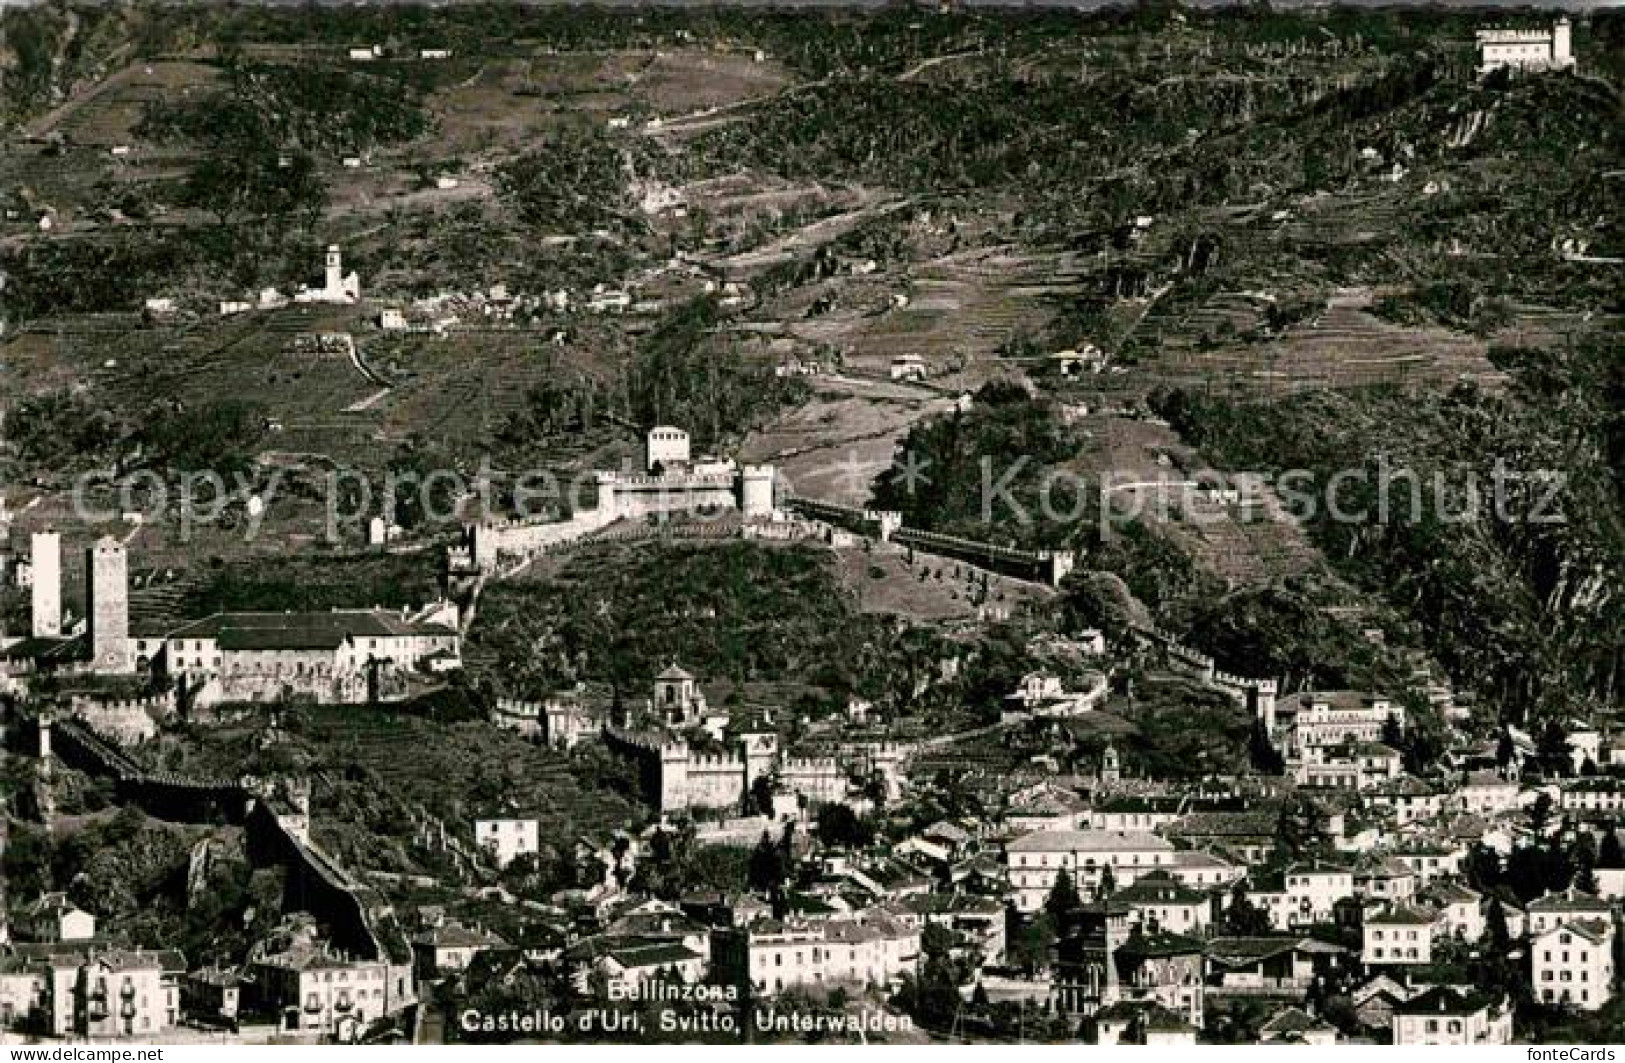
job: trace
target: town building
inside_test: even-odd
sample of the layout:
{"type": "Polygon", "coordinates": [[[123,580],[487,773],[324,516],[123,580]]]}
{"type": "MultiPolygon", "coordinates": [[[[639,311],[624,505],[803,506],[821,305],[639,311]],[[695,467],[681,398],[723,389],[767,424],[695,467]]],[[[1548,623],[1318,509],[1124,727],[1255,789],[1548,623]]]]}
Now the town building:
{"type": "Polygon", "coordinates": [[[308,695],[326,703],[355,703],[401,695],[406,673],[431,670],[432,663],[447,657],[460,662],[460,637],[457,629],[437,620],[414,618],[407,610],[334,610],[327,612],[223,612],[160,634],[133,639],[137,662],[178,680],[193,705],[208,705],[223,701],[268,701],[291,695],[308,695]]]}
{"type": "Polygon", "coordinates": [[[50,1033],[59,1037],[156,1039],[175,1027],[180,1018],[180,981],[185,972],[184,959],[176,952],[93,947],[53,954],[45,961],[46,977],[43,1005],[50,1033]]]}
{"type": "Polygon", "coordinates": [[[278,1029],[284,1033],[327,1036],[352,1041],[375,1021],[396,1014],[417,999],[410,972],[380,959],[357,959],[340,953],[318,937],[312,924],[300,922],[265,947],[257,948],[248,963],[243,1004],[248,1010],[276,1016],[278,1029]]]}
{"type": "Polygon", "coordinates": [[[713,933],[712,950],[718,975],[725,984],[749,984],[758,993],[771,996],[792,988],[813,988],[840,985],[855,987],[886,987],[902,975],[914,971],[919,959],[921,931],[881,912],[872,911],[848,917],[798,921],[760,920],[747,928],[721,930],[713,933]]]}
{"type": "Polygon", "coordinates": [[[1362,961],[1368,965],[1424,965],[1432,962],[1434,937],[1439,928],[1439,921],[1435,913],[1413,905],[1398,903],[1366,918],[1362,930],[1362,961]]]}
{"type": "Polygon", "coordinates": [[[1434,987],[1395,1007],[1392,1016],[1393,1042],[1396,1046],[1409,1045],[1504,1045],[1510,1043],[1512,1035],[1512,1007],[1504,997],[1484,992],[1464,992],[1448,987],[1434,987]]]}
{"type": "Polygon", "coordinates": [[[1545,1004],[1594,1012],[1603,1007],[1613,998],[1615,929],[1612,921],[1575,920],[1558,924],[1542,932],[1532,933],[1529,945],[1535,999],[1545,1004]]]}
{"type": "Polygon", "coordinates": [[[1132,884],[1140,876],[1158,868],[1171,869],[1175,866],[1174,848],[1168,841],[1150,833],[1083,830],[1079,831],[1040,831],[1012,840],[1006,847],[1006,865],[1013,901],[1019,912],[1039,911],[1061,873],[1070,876],[1082,895],[1088,897],[1097,893],[1108,868],[1118,889],[1132,884]]]}
{"type": "Polygon", "coordinates": [[[1544,934],[1553,929],[1577,922],[1612,922],[1612,909],[1607,901],[1572,887],[1563,891],[1549,893],[1530,902],[1527,907],[1528,932],[1532,937],[1544,934]]]}
{"type": "Polygon", "coordinates": [[[488,818],[475,820],[474,829],[475,842],[490,852],[499,867],[505,868],[520,856],[539,852],[539,821],[533,818],[488,818]]]}
{"type": "Polygon", "coordinates": [[[44,893],[16,919],[15,929],[20,939],[43,943],[80,942],[94,939],[96,935],[96,918],[70,901],[64,892],[44,893]]]}

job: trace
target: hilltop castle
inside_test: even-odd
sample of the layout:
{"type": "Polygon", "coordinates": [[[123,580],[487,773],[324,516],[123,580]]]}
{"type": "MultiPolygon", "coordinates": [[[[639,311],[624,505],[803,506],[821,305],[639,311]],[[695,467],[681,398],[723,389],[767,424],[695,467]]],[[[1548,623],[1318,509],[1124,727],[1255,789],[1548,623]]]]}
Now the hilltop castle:
{"type": "Polygon", "coordinates": [[[1549,30],[1531,29],[1481,29],[1475,32],[1480,61],[1478,70],[1481,75],[1502,68],[1522,70],[1567,70],[1576,64],[1571,51],[1571,22],[1564,16],[1557,19],[1549,30]]]}
{"type": "Polygon", "coordinates": [[[490,570],[504,556],[529,556],[574,541],[617,522],[659,514],[705,511],[736,511],[746,521],[762,522],[773,518],[777,502],[777,469],[769,465],[741,465],[732,460],[692,459],[689,433],[679,428],[657,425],[645,434],[643,470],[639,472],[600,471],[594,474],[597,496],[594,508],[581,510],[564,520],[515,520],[472,524],[465,528],[465,545],[452,550],[450,561],[454,569],[490,570]]]}

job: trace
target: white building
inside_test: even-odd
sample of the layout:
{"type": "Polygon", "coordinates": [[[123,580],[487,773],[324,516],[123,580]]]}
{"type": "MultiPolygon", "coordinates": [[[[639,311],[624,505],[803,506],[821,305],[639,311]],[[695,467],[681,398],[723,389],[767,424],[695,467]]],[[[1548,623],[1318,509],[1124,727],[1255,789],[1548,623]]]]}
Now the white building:
{"type": "Polygon", "coordinates": [[[303,288],[294,295],[297,303],[324,303],[348,305],[358,302],[361,296],[358,274],[353,271],[348,274],[343,273],[341,248],[336,244],[328,246],[325,255],[324,280],[323,286],[317,289],[303,288]]]}
{"type": "Polygon", "coordinates": [[[533,854],[539,851],[539,821],[535,819],[512,818],[476,819],[475,824],[475,842],[489,851],[499,866],[504,868],[521,855],[533,854]]]}
{"type": "Polygon", "coordinates": [[[1532,938],[1530,943],[1532,978],[1536,999],[1543,1003],[1592,1011],[1602,1007],[1612,998],[1614,974],[1613,956],[1615,932],[1611,922],[1575,921],[1558,925],[1532,938]]]}
{"type": "Polygon", "coordinates": [[[748,928],[715,933],[712,947],[714,962],[725,980],[735,983],[746,977],[758,993],[772,995],[794,987],[885,986],[917,966],[922,932],[889,915],[873,911],[852,916],[803,922],[760,920],[748,928]]]}
{"type": "Polygon", "coordinates": [[[1043,672],[1032,672],[1023,677],[1016,690],[1005,698],[1005,715],[1011,719],[1026,715],[1041,717],[1062,717],[1078,715],[1098,707],[1107,697],[1107,683],[1104,674],[1089,673],[1084,691],[1068,691],[1059,677],[1043,672]]]}
{"type": "Polygon", "coordinates": [[[1612,923],[1612,911],[1609,903],[1597,897],[1574,888],[1560,892],[1550,893],[1531,902],[1527,907],[1529,933],[1532,937],[1575,922],[1595,922],[1612,923]]]}
{"type": "Polygon", "coordinates": [[[1479,55],[1479,73],[1484,74],[1500,68],[1536,71],[1569,69],[1574,66],[1571,45],[1571,22],[1564,16],[1557,19],[1549,30],[1529,29],[1480,29],[1475,34],[1479,55]]]}
{"type": "Polygon", "coordinates": [[[1013,899],[1019,912],[1032,912],[1041,909],[1059,874],[1069,874],[1082,895],[1089,896],[1097,892],[1106,869],[1110,868],[1116,885],[1123,888],[1150,871],[1160,868],[1173,871],[1177,856],[1170,842],[1149,833],[1088,830],[1075,831],[1045,830],[1016,839],[1006,845],[1006,864],[1013,899]]]}
{"type": "Polygon", "coordinates": [[[1439,921],[1434,913],[1408,905],[1395,905],[1366,919],[1362,932],[1362,961],[1368,965],[1424,965],[1432,962],[1432,944],[1439,921]]]}
{"type": "Polygon", "coordinates": [[[1504,1045],[1510,1043],[1512,1035],[1512,1008],[1505,998],[1476,992],[1465,994],[1448,987],[1434,987],[1395,1007],[1393,1015],[1394,1045],[1504,1045]]]}
{"type": "Polygon", "coordinates": [[[1351,869],[1335,864],[1314,861],[1289,866],[1283,876],[1287,902],[1288,927],[1328,923],[1332,922],[1334,905],[1339,901],[1354,895],[1354,877],[1351,869]]]}

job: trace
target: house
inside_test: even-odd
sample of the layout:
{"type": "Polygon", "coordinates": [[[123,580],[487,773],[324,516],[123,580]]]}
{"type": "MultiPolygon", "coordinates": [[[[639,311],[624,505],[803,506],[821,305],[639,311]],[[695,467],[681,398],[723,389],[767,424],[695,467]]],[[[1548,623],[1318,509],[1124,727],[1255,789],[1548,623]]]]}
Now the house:
{"type": "Polygon", "coordinates": [[[1456,792],[1456,797],[1463,811],[1484,815],[1498,815],[1518,810],[1519,788],[1517,784],[1491,771],[1475,771],[1467,774],[1456,792]]]}
{"type": "Polygon", "coordinates": [[[633,989],[657,977],[678,979],[687,984],[695,984],[702,980],[705,970],[704,957],[681,944],[655,943],[614,948],[601,957],[594,968],[605,977],[611,997],[628,995],[633,989]]]}
{"type": "Polygon", "coordinates": [[[1403,773],[1401,756],[1398,751],[1380,742],[1368,741],[1353,741],[1327,748],[1311,746],[1296,764],[1295,777],[1300,787],[1337,790],[1362,791],[1379,787],[1399,779],[1403,773]]]}
{"type": "Polygon", "coordinates": [[[1442,876],[1456,876],[1460,874],[1462,862],[1466,855],[1465,848],[1444,846],[1430,841],[1414,841],[1391,850],[1390,857],[1409,868],[1419,885],[1425,885],[1442,876]]]}
{"type": "Polygon", "coordinates": [[[774,995],[788,988],[842,985],[884,987],[917,965],[920,949],[921,932],[881,911],[871,911],[841,918],[813,921],[763,919],[746,928],[715,931],[711,942],[716,974],[725,984],[749,984],[759,994],[774,995]]]}
{"type": "Polygon", "coordinates": [[[1091,810],[1088,819],[1088,826],[1100,830],[1128,831],[1156,831],[1178,821],[1185,812],[1186,799],[1182,797],[1147,795],[1124,795],[1107,799],[1091,810]]]}
{"type": "Polygon", "coordinates": [[[1122,1003],[1164,1006],[1198,1028],[1203,1021],[1202,944],[1194,938],[1160,931],[1148,932],[1132,924],[1132,910],[1113,896],[1079,906],[1067,915],[1055,955],[1052,998],[1059,1010],[1091,1017],[1122,1003]]]}
{"type": "Polygon", "coordinates": [[[1417,886],[1415,873],[1404,863],[1388,856],[1384,856],[1367,861],[1356,867],[1354,877],[1355,893],[1370,901],[1386,903],[1404,902],[1413,897],[1417,886]]]}
{"type": "Polygon", "coordinates": [[[133,1037],[157,1038],[178,1024],[180,1012],[180,981],[185,972],[185,962],[178,952],[92,948],[59,952],[44,960],[45,982],[41,1005],[49,1032],[58,1037],[114,1038],[133,1037]]]}
{"type": "Polygon", "coordinates": [[[1350,869],[1341,865],[1317,860],[1290,865],[1282,875],[1287,901],[1286,926],[1277,929],[1287,929],[1332,922],[1333,908],[1337,901],[1354,895],[1354,876],[1350,869]]]}
{"type": "Polygon", "coordinates": [[[1093,1043],[1102,1046],[1135,1045],[1174,1047],[1195,1046],[1197,1029],[1180,1014],[1156,1004],[1133,1001],[1119,1001],[1096,1012],[1090,1020],[1095,1032],[1093,1043]]]}
{"type": "Polygon", "coordinates": [[[181,985],[181,1003],[183,1011],[189,1019],[210,1022],[231,1023],[235,1021],[240,1010],[243,979],[237,970],[216,965],[189,972],[181,985]]]}
{"type": "Polygon", "coordinates": [[[1323,1021],[1316,1019],[1299,1007],[1293,1006],[1282,1010],[1259,1028],[1259,1042],[1266,1044],[1300,1044],[1321,1046],[1336,1045],[1339,1035],[1338,1029],[1323,1021]]]}
{"type": "Polygon", "coordinates": [[[505,868],[520,856],[537,853],[539,849],[539,821],[532,818],[502,818],[498,819],[476,819],[474,826],[475,842],[490,852],[499,867],[505,868]]]}
{"type": "Polygon", "coordinates": [[[1114,899],[1131,908],[1133,925],[1145,927],[1149,931],[1166,930],[1184,934],[1193,934],[1205,931],[1212,922],[1212,903],[1211,894],[1185,886],[1166,869],[1158,869],[1139,877],[1130,885],[1114,894],[1114,899]]]}
{"type": "Polygon", "coordinates": [[[415,970],[420,978],[432,978],[463,970],[482,952],[507,947],[507,943],[496,935],[482,929],[468,927],[456,922],[449,922],[433,928],[415,938],[412,942],[415,970]]]}
{"type": "Polygon", "coordinates": [[[1006,845],[1006,862],[1015,906],[1022,912],[1038,911],[1053,887],[1058,874],[1069,874],[1085,897],[1097,892],[1108,867],[1118,888],[1130,885],[1141,875],[1158,868],[1173,868],[1175,851],[1169,842],[1150,833],[1087,830],[1075,831],[1046,830],[1019,837],[1006,845]]]}
{"type": "Polygon", "coordinates": [[[86,941],[94,938],[96,933],[96,917],[79,908],[70,901],[64,892],[43,893],[16,921],[16,929],[20,938],[36,942],[51,943],[86,941]]]}
{"type": "Polygon", "coordinates": [[[1439,920],[1433,912],[1408,904],[1396,904],[1366,919],[1362,931],[1362,961],[1368,965],[1418,965],[1431,963],[1434,936],[1439,928],[1439,920]]]}
{"type": "Polygon", "coordinates": [[[1297,993],[1307,990],[1319,971],[1343,964],[1348,950],[1312,938],[1285,936],[1262,936],[1258,937],[1217,937],[1208,942],[1205,980],[1212,986],[1243,991],[1273,991],[1297,993]]]}
{"type": "Polygon", "coordinates": [[[326,612],[223,612],[181,626],[155,638],[133,638],[135,662],[187,683],[196,705],[226,701],[269,701],[288,693],[308,694],[337,703],[365,702],[374,688],[384,684],[390,672],[417,669],[445,651],[460,659],[460,637],[456,629],[435,619],[416,619],[402,610],[334,610],[326,612]]]}
{"type": "Polygon", "coordinates": [[[317,935],[313,922],[297,916],[257,948],[245,971],[243,1010],[276,1016],[278,1028],[285,1033],[352,1039],[378,1019],[396,1014],[416,1001],[415,988],[410,969],[379,959],[358,959],[341,955],[317,935]]]}
{"type": "Polygon", "coordinates": [[[1029,716],[1044,718],[1076,716],[1092,710],[1105,700],[1107,692],[1105,676],[1099,673],[1089,673],[1086,689],[1080,692],[1068,691],[1060,678],[1044,672],[1032,672],[1022,678],[1016,690],[1005,698],[1003,718],[1011,722],[1029,716]]]}
{"type": "Polygon", "coordinates": [[[1172,876],[1188,887],[1200,889],[1211,889],[1227,887],[1240,880],[1245,874],[1244,869],[1218,856],[1199,850],[1179,850],[1174,855],[1174,862],[1170,870],[1172,876]]]}
{"type": "Polygon", "coordinates": [[[1366,791],[1364,799],[1371,807],[1387,814],[1400,826],[1435,818],[1443,813],[1451,798],[1444,789],[1410,776],[1403,776],[1366,791]]]}
{"type": "Polygon", "coordinates": [[[1541,935],[1552,929],[1578,921],[1612,923],[1612,911],[1608,902],[1572,887],[1564,891],[1550,893],[1529,903],[1527,907],[1528,931],[1531,936],[1541,935]]]}
{"type": "Polygon", "coordinates": [[[890,379],[897,381],[922,381],[928,376],[928,367],[923,356],[916,354],[909,354],[896,357],[891,361],[889,371],[890,379]]]}
{"type": "Polygon", "coordinates": [[[1437,882],[1426,888],[1421,895],[1421,900],[1439,913],[1441,933],[1448,937],[1467,942],[1476,942],[1484,935],[1485,927],[1483,896],[1465,886],[1454,882],[1437,882]]]}
{"type": "Polygon", "coordinates": [[[1588,777],[1569,781],[1563,787],[1558,804],[1560,809],[1566,813],[1591,814],[1603,814],[1617,818],[1625,814],[1625,781],[1611,777],[1588,777]]]}
{"type": "Polygon", "coordinates": [[[1501,996],[1480,992],[1464,993],[1450,987],[1434,987],[1395,1007],[1392,1018],[1394,1045],[1504,1045],[1510,1043],[1512,1032],[1512,1006],[1501,996]]]}
{"type": "Polygon", "coordinates": [[[1363,1027],[1375,1030],[1391,1030],[1394,1011],[1409,1000],[1413,993],[1407,986],[1384,973],[1379,973],[1350,993],[1351,1003],[1363,1027]]]}
{"type": "Polygon", "coordinates": [[[1275,830],[1277,817],[1273,813],[1257,811],[1202,811],[1187,814],[1165,830],[1169,837],[1182,839],[1194,849],[1219,849],[1233,854],[1246,864],[1255,864],[1264,862],[1276,847],[1275,830]]]}
{"type": "Polygon", "coordinates": [[[1532,983],[1536,999],[1543,1003],[1592,1011],[1602,1008],[1613,997],[1615,928],[1612,922],[1576,920],[1559,924],[1532,937],[1530,943],[1532,983]]]}

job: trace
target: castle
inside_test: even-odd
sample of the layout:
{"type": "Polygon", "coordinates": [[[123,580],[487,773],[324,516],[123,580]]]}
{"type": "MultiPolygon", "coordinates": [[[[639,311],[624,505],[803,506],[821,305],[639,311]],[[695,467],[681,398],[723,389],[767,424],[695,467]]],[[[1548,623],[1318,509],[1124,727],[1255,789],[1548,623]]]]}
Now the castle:
{"type": "Polygon", "coordinates": [[[491,571],[503,557],[527,558],[580,539],[618,522],[654,515],[711,510],[732,510],[751,523],[771,520],[776,509],[777,469],[768,465],[740,465],[732,460],[693,460],[688,432],[669,426],[656,426],[645,434],[643,471],[639,472],[598,471],[594,476],[597,496],[594,508],[581,510],[564,520],[521,519],[475,523],[465,527],[464,545],[452,548],[448,559],[453,569],[491,571]]]}
{"type": "Polygon", "coordinates": [[[762,779],[771,782],[774,792],[811,803],[844,801],[853,795],[855,779],[868,775],[881,778],[888,798],[898,793],[902,755],[898,748],[869,746],[845,750],[845,755],[790,756],[781,748],[779,735],[768,720],[749,721],[728,731],[728,713],[712,710],[694,677],[674,664],[658,675],[644,713],[646,729],[607,726],[602,733],[609,748],[636,761],[646,793],[663,813],[689,808],[734,809],[745,807],[762,779]],[[725,753],[698,753],[675,729],[702,726],[725,745],[725,753]]]}
{"type": "Polygon", "coordinates": [[[782,754],[777,734],[762,729],[739,733],[730,752],[712,755],[693,752],[685,741],[663,732],[636,732],[619,728],[606,728],[605,736],[610,748],[637,761],[645,790],[662,813],[692,808],[740,809],[761,778],[776,778],[777,790],[814,803],[846,800],[852,789],[848,773],[834,757],[793,758],[782,754]]]}
{"type": "Polygon", "coordinates": [[[1481,29],[1476,32],[1480,75],[1502,68],[1533,71],[1570,69],[1576,64],[1571,51],[1571,24],[1567,16],[1558,18],[1550,30],[1520,29],[1481,29]]]}

